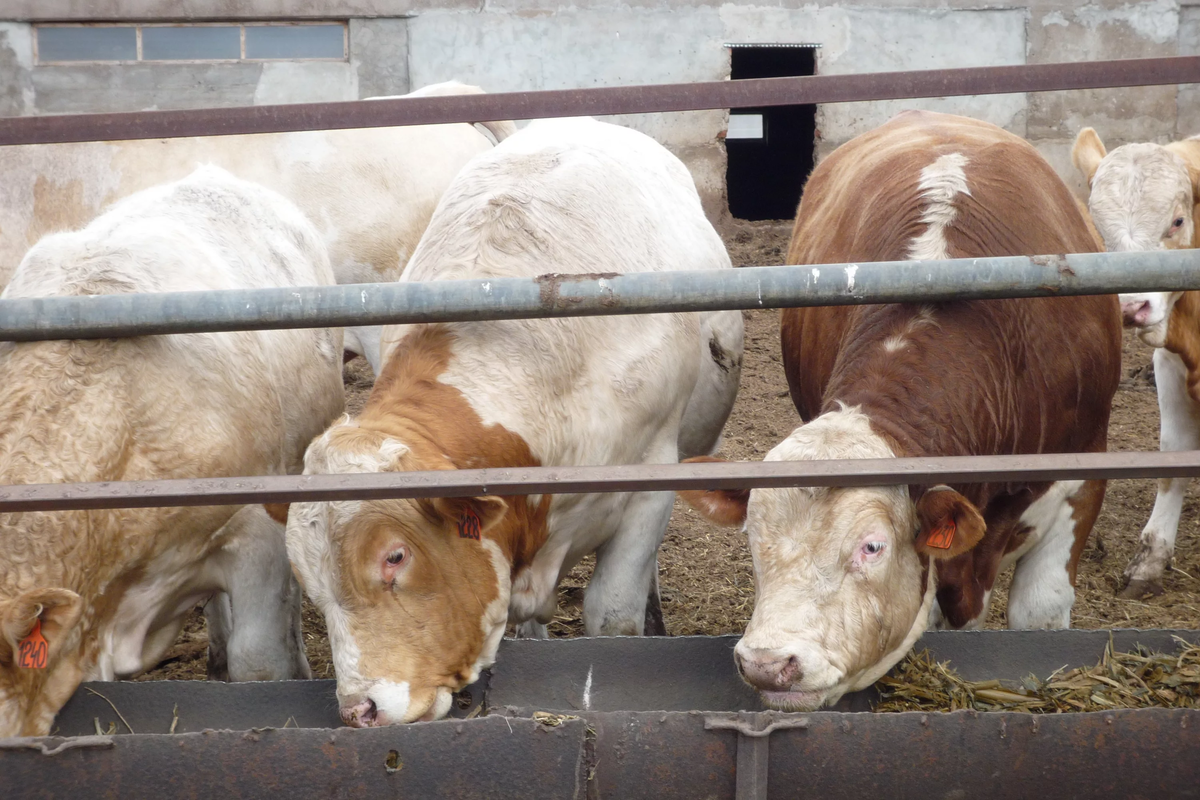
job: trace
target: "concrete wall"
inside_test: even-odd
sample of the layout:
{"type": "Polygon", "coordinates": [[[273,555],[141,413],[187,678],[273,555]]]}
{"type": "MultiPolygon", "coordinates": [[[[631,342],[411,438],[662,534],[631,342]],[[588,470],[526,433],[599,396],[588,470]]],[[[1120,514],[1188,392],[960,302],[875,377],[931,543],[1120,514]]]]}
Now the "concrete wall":
{"type": "MultiPolygon", "coordinates": [[[[1101,0],[1094,2],[1035,0],[864,0],[858,3],[803,0],[725,2],[715,0],[596,0],[565,5],[558,0],[190,0],[6,0],[0,11],[0,115],[338,100],[401,92],[452,77],[499,91],[713,80],[729,78],[728,43],[819,42],[817,73],[828,74],[1158,56],[1200,53],[1200,7],[1168,0],[1101,0]],[[350,56],[348,62],[292,62],[189,65],[36,66],[33,62],[32,23],[41,20],[239,19],[350,19],[350,56]]],[[[1076,190],[1082,189],[1069,162],[1070,143],[1080,127],[1092,124],[1110,146],[1133,140],[1163,141],[1200,131],[1200,88],[1189,86],[825,105],[818,111],[819,156],[905,107],[930,108],[988,119],[1032,140],[1076,190]]],[[[694,173],[711,216],[725,214],[723,111],[633,116],[617,120],[655,136],[683,158],[694,173]]]]}

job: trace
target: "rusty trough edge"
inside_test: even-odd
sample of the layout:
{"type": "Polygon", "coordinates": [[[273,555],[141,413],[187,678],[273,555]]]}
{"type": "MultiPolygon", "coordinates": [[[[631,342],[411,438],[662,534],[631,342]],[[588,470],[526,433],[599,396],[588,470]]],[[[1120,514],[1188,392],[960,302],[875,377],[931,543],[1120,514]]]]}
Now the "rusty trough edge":
{"type": "Polygon", "coordinates": [[[971,456],[767,462],[737,462],[604,466],[504,468],[325,475],[236,477],[117,482],[10,485],[0,486],[0,512],[304,502],[340,500],[643,491],[727,489],[811,486],[847,486],[947,484],[1102,479],[1200,477],[1200,450],[1185,451],[971,456]]]}
{"type": "Polygon", "coordinates": [[[1200,56],[1172,57],[842,75],[833,75],[579,89],[225,108],[0,118],[0,145],[141,139],[332,129],[589,115],[604,115],[896,99],[1194,83],[1200,82],[1200,56]]]}

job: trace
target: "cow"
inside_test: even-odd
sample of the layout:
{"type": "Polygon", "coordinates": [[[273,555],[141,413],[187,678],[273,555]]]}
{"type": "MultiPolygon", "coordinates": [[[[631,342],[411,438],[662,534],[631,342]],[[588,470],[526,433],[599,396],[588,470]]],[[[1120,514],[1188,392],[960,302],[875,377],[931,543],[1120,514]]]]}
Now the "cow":
{"type": "MultiPolygon", "coordinates": [[[[993,484],[763,489],[685,493],[684,499],[715,520],[746,525],[758,591],[751,619],[734,652],[741,673],[770,707],[812,710],[870,685],[902,658],[929,625],[968,629],[983,625],[997,573],[1015,563],[1007,610],[1011,628],[1068,628],[1076,565],[1104,498],[1102,481],[1039,483],[1017,481],[993,484]]],[[[788,389],[804,423],[766,455],[769,461],[1105,451],[1110,402],[1119,382],[1122,325],[1115,296],[866,305],[784,310],[780,329],[788,389]]],[[[814,170],[803,192],[787,257],[792,265],[1091,252],[1095,245],[1068,189],[1029,143],[989,123],[919,110],[905,113],[839,147],[814,170]]]]}
{"type": "MultiPolygon", "coordinates": [[[[57,712],[83,680],[113,680],[152,668],[175,639],[189,610],[208,598],[210,649],[221,672],[236,681],[311,677],[300,635],[300,591],[289,570],[282,527],[259,505],[0,513],[0,737],[47,735],[57,712]]],[[[306,445],[343,411],[340,329],[305,329],[0,344],[0,484],[24,484],[194,478],[299,473],[306,445]]],[[[133,193],[81,230],[48,235],[27,252],[3,294],[4,298],[240,289],[334,284],[327,253],[315,227],[285,197],[209,166],[180,181],[133,193]]]]}
{"type": "MultiPolygon", "coordinates": [[[[113,202],[133,192],[188,175],[199,164],[209,163],[283,193],[305,213],[323,235],[338,284],[392,282],[400,275],[446,186],[468,159],[493,147],[493,140],[469,123],[129,141],[0,146],[0,288],[28,247],[47,233],[81,227],[113,202]]],[[[377,374],[380,326],[348,327],[345,338],[347,352],[364,356],[377,374]]],[[[449,82],[428,86],[406,96],[411,97],[483,93],[478,87],[449,82]]],[[[502,139],[516,129],[510,121],[482,123],[493,138],[502,139]]]]}
{"type": "MultiPolygon", "coordinates": [[[[1088,206],[1109,252],[1193,248],[1200,206],[1195,205],[1200,193],[1200,136],[1162,145],[1147,143],[1127,144],[1108,152],[1093,128],[1082,129],[1072,149],[1072,161],[1090,187],[1088,206]]],[[[1154,375],[1160,411],[1160,450],[1165,451],[1200,449],[1200,291],[1122,294],[1120,298],[1125,323],[1137,329],[1138,336],[1153,348],[1154,375]]],[[[1188,480],[1184,478],[1159,479],[1153,511],[1141,534],[1139,548],[1124,571],[1122,597],[1135,599],[1148,594],[1161,594],[1164,570],[1172,559],[1188,480]]]]}
{"type": "MultiPolygon", "coordinates": [[[[584,555],[595,552],[597,562],[582,608],[587,635],[640,635],[659,548],[672,508],[673,492],[649,492],[294,503],[287,514],[287,546],[296,575],[328,624],[342,720],[358,728],[433,719],[446,715],[453,692],[476,680],[493,661],[507,623],[549,623],[557,607],[557,583],[584,555]]],[[[385,328],[386,363],[360,416],[343,418],[315,441],[305,455],[305,474],[616,464],[662,464],[713,451],[733,403],[740,374],[743,330],[739,311],[410,325],[385,328]]],[[[603,278],[615,273],[731,268],[724,245],[704,215],[693,181],[683,164],[649,137],[625,128],[584,118],[536,121],[468,164],[448,189],[401,280],[416,281],[547,276],[544,286],[572,276],[603,278]]]]}

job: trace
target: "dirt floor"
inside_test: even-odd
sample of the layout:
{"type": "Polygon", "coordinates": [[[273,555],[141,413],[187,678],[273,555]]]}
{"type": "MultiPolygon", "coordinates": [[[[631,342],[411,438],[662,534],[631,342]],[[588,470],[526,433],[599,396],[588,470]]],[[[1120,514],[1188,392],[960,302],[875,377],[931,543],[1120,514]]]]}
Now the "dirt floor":
{"type": "MultiPolygon", "coordinates": [[[[1121,578],[1156,496],[1154,481],[1111,481],[1103,510],[1081,564],[1072,621],[1074,627],[1197,628],[1200,622],[1200,495],[1194,487],[1186,498],[1173,569],[1165,575],[1163,595],[1135,600],[1117,599],[1121,578]]],[[[739,530],[715,527],[678,502],[659,558],[664,617],[670,635],[710,635],[740,633],[753,609],[753,578],[745,537],[739,530]]],[[[745,312],[746,340],[741,388],[718,455],[731,460],[759,460],[800,423],[790,401],[780,361],[778,338],[778,310],[745,312]]],[[[1151,349],[1126,332],[1122,383],[1114,402],[1109,439],[1110,450],[1156,450],[1158,445],[1158,410],[1150,364],[1151,349]]],[[[724,235],[734,265],[767,265],[783,263],[790,229],[789,223],[737,223],[724,235]]],[[[203,679],[205,666],[203,618],[196,612],[164,663],[142,679],[203,679]]],[[[549,631],[555,637],[582,635],[580,608],[591,565],[589,558],[571,572],[560,589],[560,610],[549,631]]],[[[321,616],[306,602],[304,619],[305,641],[315,677],[334,677],[321,616]]],[[[361,358],[346,365],[347,405],[352,413],[362,406],[371,385],[371,374],[361,358]]],[[[1009,576],[1003,575],[994,597],[988,628],[1002,628],[1009,576]]]]}

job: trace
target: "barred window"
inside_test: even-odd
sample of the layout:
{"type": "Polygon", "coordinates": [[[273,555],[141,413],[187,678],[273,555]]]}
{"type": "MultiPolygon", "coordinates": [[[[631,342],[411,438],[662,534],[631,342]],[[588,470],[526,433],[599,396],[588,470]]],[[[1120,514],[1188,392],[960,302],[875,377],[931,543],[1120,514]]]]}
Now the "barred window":
{"type": "Polygon", "coordinates": [[[254,22],[250,23],[144,24],[49,24],[36,26],[35,46],[37,64],[122,63],[198,61],[226,62],[280,60],[346,60],[348,45],[348,30],[345,22],[254,22]]]}

